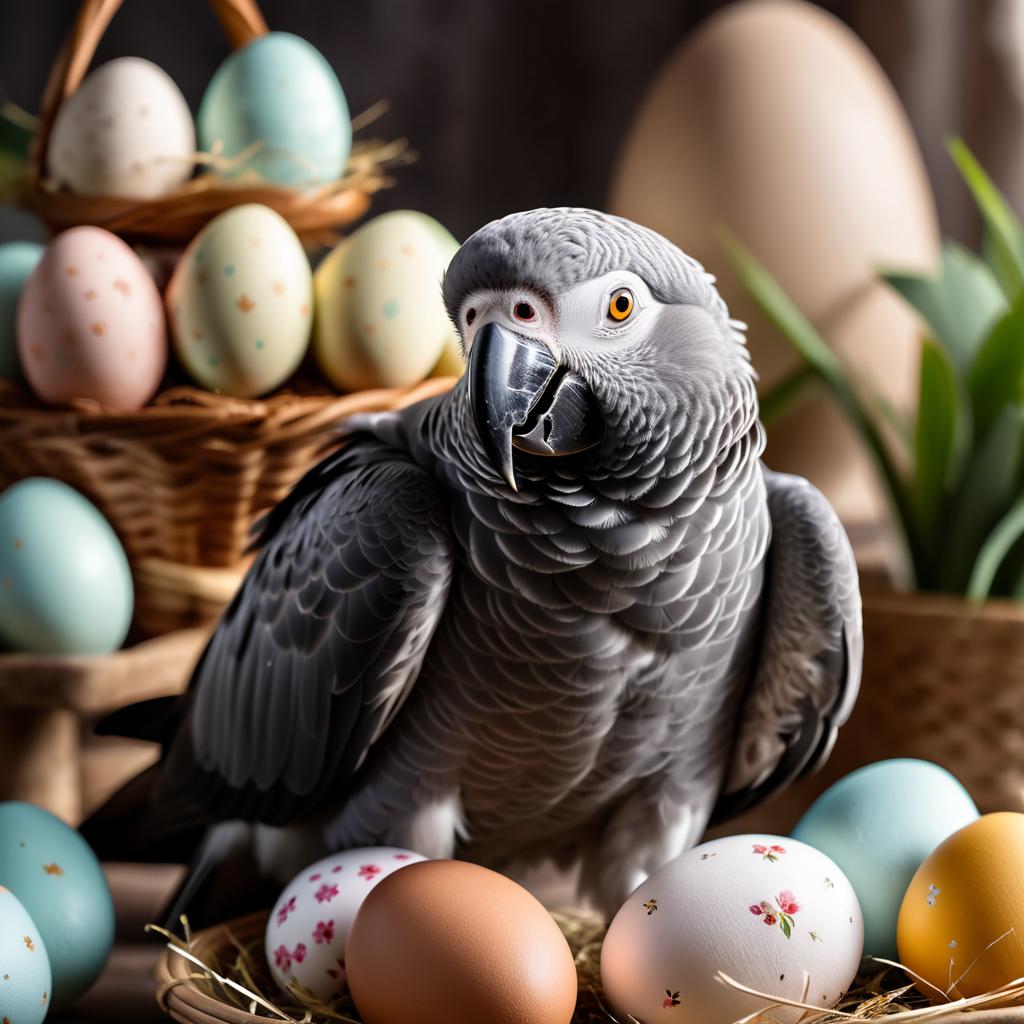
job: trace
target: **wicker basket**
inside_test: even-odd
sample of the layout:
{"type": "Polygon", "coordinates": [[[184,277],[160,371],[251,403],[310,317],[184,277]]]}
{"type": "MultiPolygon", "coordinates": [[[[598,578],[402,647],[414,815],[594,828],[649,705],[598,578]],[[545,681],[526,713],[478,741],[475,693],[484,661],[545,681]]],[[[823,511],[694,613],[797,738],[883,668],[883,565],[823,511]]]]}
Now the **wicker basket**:
{"type": "MultiPolygon", "coordinates": [[[[184,245],[215,215],[231,206],[253,202],[270,206],[285,217],[300,236],[311,243],[337,238],[338,229],[361,218],[369,208],[371,194],[389,183],[384,168],[389,158],[402,149],[370,143],[355,147],[344,178],[303,192],[261,183],[223,182],[209,174],[201,174],[167,196],[145,200],[111,197],[81,196],[60,188],[46,177],[46,154],[50,134],[60,106],[81,85],[102,36],[123,0],[83,0],[71,35],[59,53],[51,71],[41,103],[40,125],[31,151],[28,182],[20,201],[56,231],[79,224],[95,224],[130,239],[184,245]]],[[[240,47],[269,31],[255,0],[208,0],[232,46],[240,47]]]]}
{"type": "Polygon", "coordinates": [[[111,414],[84,403],[71,410],[43,407],[15,385],[0,381],[0,488],[27,476],[48,476],[64,480],[94,501],[111,523],[126,548],[136,583],[136,625],[150,636],[212,619],[230,598],[244,569],[243,554],[253,517],[275,504],[310,466],[336,444],[335,429],[349,414],[401,407],[449,388],[452,380],[439,377],[411,389],[367,391],[344,395],[282,393],[263,400],[237,400],[190,388],[173,388],[136,413],[111,414]]]}

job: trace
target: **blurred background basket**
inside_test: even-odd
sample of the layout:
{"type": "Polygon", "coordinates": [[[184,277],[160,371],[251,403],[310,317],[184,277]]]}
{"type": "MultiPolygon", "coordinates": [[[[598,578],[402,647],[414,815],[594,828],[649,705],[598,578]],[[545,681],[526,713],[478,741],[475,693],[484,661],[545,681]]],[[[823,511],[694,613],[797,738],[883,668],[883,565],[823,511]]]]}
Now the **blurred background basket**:
{"type": "MultiPolygon", "coordinates": [[[[32,147],[27,186],[20,203],[33,211],[55,232],[79,224],[97,225],[129,239],[184,246],[211,218],[229,207],[245,203],[261,203],[280,213],[306,243],[336,240],[339,230],[361,218],[369,209],[372,193],[389,183],[384,168],[405,146],[366,142],[354,148],[343,179],[302,191],[258,183],[225,183],[210,174],[199,174],[165,197],[145,200],[78,195],[56,186],[46,175],[46,156],[50,134],[61,104],[76,91],[86,74],[101,38],[123,0],[83,0],[73,29],[52,67],[42,99],[39,127],[32,147]]],[[[208,0],[232,47],[239,48],[268,32],[267,24],[254,0],[208,0]]]]}
{"type": "Polygon", "coordinates": [[[92,500],[116,530],[128,554],[136,584],[136,626],[150,636],[213,619],[230,598],[245,567],[243,560],[250,526],[257,515],[277,503],[300,476],[337,443],[336,429],[349,414],[401,407],[450,388],[452,380],[438,377],[411,389],[366,391],[343,395],[280,393],[261,400],[232,399],[189,387],[171,388],[138,412],[111,414],[83,403],[72,409],[51,409],[40,404],[16,385],[0,381],[0,488],[28,476],[47,476],[63,480],[92,500]]]}

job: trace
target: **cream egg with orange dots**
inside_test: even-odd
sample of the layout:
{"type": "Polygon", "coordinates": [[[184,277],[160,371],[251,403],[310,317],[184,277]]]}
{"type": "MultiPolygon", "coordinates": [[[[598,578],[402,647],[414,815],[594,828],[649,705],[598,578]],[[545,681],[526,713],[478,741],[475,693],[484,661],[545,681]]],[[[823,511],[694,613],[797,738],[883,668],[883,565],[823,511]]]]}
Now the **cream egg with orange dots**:
{"type": "Polygon", "coordinates": [[[212,392],[250,399],[267,393],[285,382],[299,366],[308,347],[313,312],[312,274],[306,253],[292,228],[277,212],[261,204],[242,204],[219,214],[199,233],[182,256],[167,288],[166,300],[177,357],[195,381],[212,392]]]}
{"type": "Polygon", "coordinates": [[[1012,812],[989,813],[951,835],[929,855],[910,882],[900,910],[897,932],[900,961],[924,981],[917,987],[935,1003],[990,993],[1024,975],[1024,814],[1012,812]]]}

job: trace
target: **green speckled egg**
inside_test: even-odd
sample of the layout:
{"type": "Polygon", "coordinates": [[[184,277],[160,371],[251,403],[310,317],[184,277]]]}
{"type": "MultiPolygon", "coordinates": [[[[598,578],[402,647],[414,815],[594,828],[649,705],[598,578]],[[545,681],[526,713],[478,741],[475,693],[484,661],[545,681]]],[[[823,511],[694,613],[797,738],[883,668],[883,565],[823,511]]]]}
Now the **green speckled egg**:
{"type": "Polygon", "coordinates": [[[18,302],[24,285],[44,253],[46,247],[34,242],[14,242],[0,245],[0,378],[16,378],[20,376],[20,362],[18,356],[16,323],[18,302]]]}
{"type": "MultiPolygon", "coordinates": [[[[115,926],[114,908],[109,886],[94,854],[80,834],[50,813],[31,804],[20,802],[0,803],[0,883],[13,892],[36,925],[49,958],[49,970],[53,971],[52,1004],[59,1011],[88,989],[102,971],[112,946],[115,926]]],[[[11,1024],[22,1023],[11,1016],[11,1024]]],[[[5,919],[0,908],[0,923],[5,919]]]]}
{"type": "Polygon", "coordinates": [[[226,177],[255,176],[282,186],[312,185],[338,179],[344,171],[351,145],[351,124],[345,95],[331,66],[319,51],[304,39],[288,33],[272,32],[233,52],[218,69],[207,88],[198,111],[197,122],[200,148],[229,159],[214,166],[214,172],[226,177]],[[246,152],[245,159],[230,160],[246,152]]]}
{"type": "Polygon", "coordinates": [[[51,967],[47,951],[37,926],[16,896],[7,888],[0,884],[0,1019],[15,1024],[41,1024],[47,1013],[52,994],[52,982],[51,967]]]}
{"type": "Polygon", "coordinates": [[[335,387],[347,391],[380,387],[403,387],[418,383],[438,367],[440,373],[460,373],[461,365],[457,333],[448,316],[441,295],[441,279],[459,244],[439,223],[423,213],[396,210],[370,220],[342,242],[319,264],[314,279],[316,310],[313,351],[322,370],[335,387]]]}
{"type": "Polygon", "coordinates": [[[127,634],[133,613],[134,593],[128,560],[116,534],[94,505],[72,488],[57,479],[29,478],[10,486],[0,496],[0,643],[10,649],[47,654],[100,654],[119,649],[127,634]]]}
{"type": "Polygon", "coordinates": [[[257,397],[279,386],[297,369],[307,349],[312,323],[313,285],[309,261],[296,234],[280,214],[261,204],[246,204],[229,209],[212,220],[191,243],[176,268],[165,294],[177,356],[197,383],[214,392],[239,397],[257,397]]]}

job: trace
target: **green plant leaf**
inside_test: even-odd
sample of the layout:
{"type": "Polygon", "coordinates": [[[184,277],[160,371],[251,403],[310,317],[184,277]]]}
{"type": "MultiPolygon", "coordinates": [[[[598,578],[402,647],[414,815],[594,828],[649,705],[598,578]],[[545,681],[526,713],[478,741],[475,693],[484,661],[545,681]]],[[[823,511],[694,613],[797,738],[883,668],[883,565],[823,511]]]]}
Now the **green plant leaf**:
{"type": "Polygon", "coordinates": [[[933,548],[946,493],[952,484],[963,458],[965,443],[961,395],[953,366],[944,349],[930,339],[925,339],[921,353],[918,418],[915,433],[915,474],[913,488],[913,498],[921,541],[929,551],[933,548]]]}
{"type": "Polygon", "coordinates": [[[991,266],[1007,298],[1014,303],[1024,292],[1024,229],[1012,209],[961,138],[952,138],[947,141],[947,148],[964,181],[971,192],[982,216],[986,231],[986,252],[991,266]]]}
{"type": "Polygon", "coordinates": [[[894,513],[894,524],[904,544],[910,574],[916,573],[920,551],[915,529],[916,521],[908,489],[894,463],[878,428],[850,384],[839,360],[811,323],[799,310],[764,266],[731,234],[722,231],[722,243],[741,283],[773,324],[789,341],[828,388],[864,441],[873,457],[884,482],[894,513]]]}
{"type": "Polygon", "coordinates": [[[767,426],[795,406],[813,387],[817,380],[817,376],[809,365],[803,364],[774,385],[759,397],[760,417],[763,424],[767,426]]]}
{"type": "Polygon", "coordinates": [[[981,549],[991,531],[1018,497],[1021,464],[1024,451],[1024,406],[1014,403],[1005,406],[968,464],[948,521],[944,525],[944,555],[938,582],[942,589],[963,594],[971,577],[981,549]]]}
{"type": "Polygon", "coordinates": [[[936,278],[894,271],[881,271],[882,278],[917,310],[948,354],[957,372],[963,375],[972,361],[982,341],[994,322],[1007,308],[1006,299],[993,273],[977,256],[955,243],[947,242],[943,245],[940,272],[936,278]]]}
{"type": "Polygon", "coordinates": [[[1024,497],[1021,497],[995,526],[984,543],[975,562],[966,590],[967,596],[970,600],[981,601],[989,597],[997,572],[1014,546],[1024,535],[1024,497]]]}
{"type": "Polygon", "coordinates": [[[973,411],[975,436],[979,439],[983,438],[1007,403],[1017,401],[1024,391],[1024,300],[1001,317],[981,346],[967,376],[967,389],[973,411]]]}

